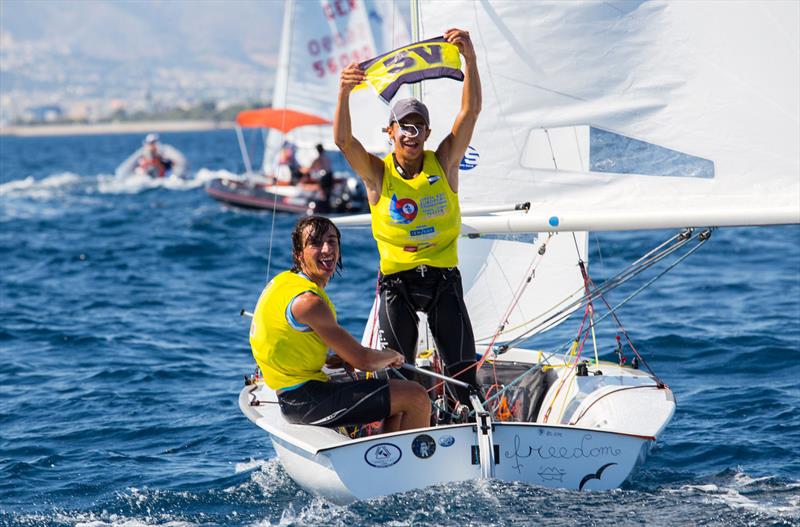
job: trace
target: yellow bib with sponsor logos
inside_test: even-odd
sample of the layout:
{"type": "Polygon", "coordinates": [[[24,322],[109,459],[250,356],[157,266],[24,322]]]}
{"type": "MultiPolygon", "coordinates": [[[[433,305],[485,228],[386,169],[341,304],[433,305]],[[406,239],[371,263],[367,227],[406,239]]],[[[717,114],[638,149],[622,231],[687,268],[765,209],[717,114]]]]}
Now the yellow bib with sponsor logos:
{"type": "Polygon", "coordinates": [[[377,204],[370,206],[373,236],[376,240],[380,258],[380,271],[386,275],[410,269],[423,264],[438,267],[454,267],[458,264],[457,241],[461,226],[461,218],[458,196],[451,189],[444,172],[433,151],[425,151],[422,172],[412,179],[404,179],[398,172],[391,153],[384,158],[384,170],[381,194],[377,204]]]}
{"type": "Polygon", "coordinates": [[[274,390],[291,387],[310,380],[327,381],[327,376],[321,369],[326,361],[328,348],[316,334],[309,327],[300,325],[293,319],[289,306],[293,299],[302,293],[310,292],[319,296],[328,304],[335,317],[336,313],[333,303],[322,288],[304,276],[287,270],[273,278],[263,291],[258,301],[251,324],[250,333],[250,343],[254,357],[259,366],[266,384],[274,390]]]}

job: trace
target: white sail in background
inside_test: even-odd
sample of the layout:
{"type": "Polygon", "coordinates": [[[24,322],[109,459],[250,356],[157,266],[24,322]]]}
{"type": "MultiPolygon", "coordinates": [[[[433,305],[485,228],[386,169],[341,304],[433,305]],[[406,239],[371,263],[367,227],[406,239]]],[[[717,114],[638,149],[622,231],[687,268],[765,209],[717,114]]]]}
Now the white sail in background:
{"type": "MultiPolygon", "coordinates": [[[[483,90],[483,107],[460,178],[460,199],[464,206],[532,201],[532,212],[525,216],[465,219],[465,232],[654,228],[705,225],[800,223],[800,2],[549,2],[425,0],[419,3],[423,38],[434,37],[452,26],[469,30],[477,52],[483,90]]],[[[424,83],[423,96],[431,111],[434,146],[448,132],[459,105],[461,85],[448,79],[424,83]]]]}
{"type": "MultiPolygon", "coordinates": [[[[285,5],[284,19],[278,69],[272,103],[273,108],[287,108],[308,113],[332,120],[338,94],[339,74],[344,66],[352,62],[362,62],[409,41],[409,27],[406,17],[401,16],[394,3],[374,0],[351,2],[324,0],[289,1],[285,5]]],[[[351,102],[353,130],[369,150],[380,152],[387,149],[386,136],[380,130],[387,125],[388,108],[368,90],[352,93],[351,102]]],[[[290,132],[289,138],[296,143],[308,146],[321,143],[330,149],[334,148],[330,127],[303,127],[290,132]]],[[[279,131],[270,131],[267,142],[267,152],[264,158],[265,168],[269,166],[285,137],[279,131]]]]}

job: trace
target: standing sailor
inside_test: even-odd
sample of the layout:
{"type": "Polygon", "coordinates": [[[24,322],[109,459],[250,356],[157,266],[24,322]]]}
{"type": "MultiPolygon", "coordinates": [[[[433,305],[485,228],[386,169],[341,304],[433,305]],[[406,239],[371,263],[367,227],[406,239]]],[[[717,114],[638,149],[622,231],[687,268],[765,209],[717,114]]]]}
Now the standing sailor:
{"type": "MultiPolygon", "coordinates": [[[[457,46],[466,64],[460,109],[450,132],[434,151],[423,149],[431,132],[428,108],[417,99],[402,99],[394,105],[387,130],[394,147],[392,152],[383,159],[370,154],[352,134],[349,101],[350,92],[365,79],[364,73],[355,63],[342,70],[334,128],[335,142],[366,186],[372,218],[372,229],[380,255],[379,289],[380,293],[379,316],[382,344],[401,351],[410,363],[414,363],[418,334],[418,311],[426,312],[430,329],[450,375],[475,386],[475,347],[473,331],[464,302],[460,273],[458,269],[457,240],[462,225],[458,198],[459,164],[467,149],[481,108],[481,90],[474,49],[468,33],[458,29],[450,29],[443,35],[448,42],[457,46]]],[[[468,404],[469,390],[456,387],[459,402],[468,404]]]]}

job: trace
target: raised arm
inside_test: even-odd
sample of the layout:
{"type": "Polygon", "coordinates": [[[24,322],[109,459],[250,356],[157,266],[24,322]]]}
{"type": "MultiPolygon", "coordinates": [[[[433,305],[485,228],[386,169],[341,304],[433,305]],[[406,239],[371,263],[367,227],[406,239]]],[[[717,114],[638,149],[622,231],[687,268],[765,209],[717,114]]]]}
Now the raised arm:
{"type": "Polygon", "coordinates": [[[343,328],[336,321],[330,309],[323,299],[312,293],[306,293],[297,297],[292,306],[292,313],[296,320],[311,327],[328,347],[348,363],[361,370],[368,371],[376,371],[390,366],[399,368],[405,361],[403,355],[391,349],[377,350],[365,347],[360,344],[343,328]]]}
{"type": "Polygon", "coordinates": [[[455,120],[451,131],[440,144],[436,152],[437,157],[445,171],[449,183],[454,192],[458,192],[458,172],[459,164],[465,153],[471,139],[481,108],[482,100],[480,80],[478,72],[475,52],[468,32],[458,29],[448,29],[443,36],[451,43],[457,46],[464,59],[465,65],[464,80],[462,90],[461,108],[455,120]]]}
{"type": "Polygon", "coordinates": [[[377,157],[369,153],[357,139],[352,134],[349,100],[350,94],[354,87],[364,80],[364,73],[356,63],[351,63],[342,72],[340,78],[340,85],[333,125],[335,143],[355,171],[362,179],[366,186],[370,203],[376,204],[380,195],[383,175],[383,162],[377,157]]]}

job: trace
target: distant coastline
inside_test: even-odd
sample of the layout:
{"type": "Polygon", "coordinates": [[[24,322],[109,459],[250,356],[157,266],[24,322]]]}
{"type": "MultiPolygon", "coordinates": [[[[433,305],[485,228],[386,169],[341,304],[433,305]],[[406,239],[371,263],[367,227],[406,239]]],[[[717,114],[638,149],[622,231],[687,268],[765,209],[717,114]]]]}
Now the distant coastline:
{"type": "Polygon", "coordinates": [[[224,122],[209,120],[178,120],[176,121],[134,121],[87,124],[51,124],[16,126],[0,126],[0,136],[43,136],[82,135],[131,133],[200,131],[222,129],[231,129],[236,125],[232,122],[224,122]]]}

